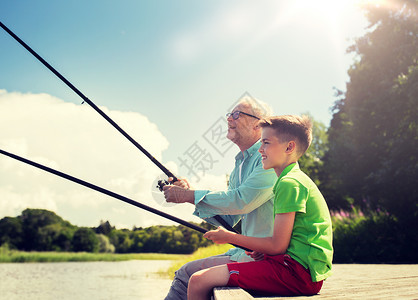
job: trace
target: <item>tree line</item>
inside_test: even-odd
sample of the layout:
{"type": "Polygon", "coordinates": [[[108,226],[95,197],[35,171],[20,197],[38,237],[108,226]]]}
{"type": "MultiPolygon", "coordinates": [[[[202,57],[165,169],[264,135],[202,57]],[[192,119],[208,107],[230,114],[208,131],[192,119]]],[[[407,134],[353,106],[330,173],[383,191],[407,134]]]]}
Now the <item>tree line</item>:
{"type": "MultiPolygon", "coordinates": [[[[199,233],[182,225],[176,226],[154,226],[145,228],[117,229],[107,221],[102,221],[98,227],[78,227],[63,219],[51,211],[40,209],[25,209],[18,217],[6,217],[0,220],[0,245],[13,249],[27,251],[57,251],[131,253],[167,253],[186,254],[191,253],[201,247],[207,246],[212,243],[206,239],[199,233]]],[[[199,226],[209,229],[211,225],[202,222],[199,226]]]]}
{"type": "Polygon", "coordinates": [[[371,3],[364,5],[363,9],[369,22],[368,31],[364,36],[358,38],[353,45],[348,48],[347,52],[355,54],[355,60],[348,71],[349,79],[346,85],[346,91],[336,90],[336,102],[332,108],[333,116],[328,130],[316,126],[317,134],[314,139],[320,146],[314,144],[307,156],[302,158],[301,165],[315,180],[324,194],[330,208],[334,210],[349,210],[354,206],[365,212],[383,211],[411,226],[417,225],[418,207],[418,62],[418,43],[417,0],[393,0],[380,3],[371,3]]]}
{"type": "Polygon", "coordinates": [[[335,257],[345,262],[417,262],[418,244],[418,236],[416,230],[418,226],[418,31],[417,0],[391,0],[382,2],[366,2],[362,7],[369,23],[366,34],[358,38],[346,51],[355,54],[355,59],[348,71],[349,78],[345,91],[337,90],[335,103],[332,108],[333,116],[323,141],[322,153],[312,153],[314,160],[304,157],[305,165],[301,164],[317,182],[331,210],[336,211],[361,211],[365,215],[359,218],[347,218],[338,222],[334,232],[335,257]],[[341,258],[343,252],[346,258],[341,258]]]}
{"type": "Polygon", "coordinates": [[[417,0],[392,0],[379,3],[365,5],[364,10],[369,21],[368,32],[357,40],[347,51],[356,54],[355,61],[348,71],[350,79],[347,83],[345,92],[337,91],[337,99],[333,108],[333,116],[328,132],[328,149],[321,159],[323,165],[320,171],[321,186],[331,207],[348,208],[353,205],[360,207],[366,211],[382,210],[412,226],[417,225],[418,207],[418,89],[418,43],[417,0]]]}

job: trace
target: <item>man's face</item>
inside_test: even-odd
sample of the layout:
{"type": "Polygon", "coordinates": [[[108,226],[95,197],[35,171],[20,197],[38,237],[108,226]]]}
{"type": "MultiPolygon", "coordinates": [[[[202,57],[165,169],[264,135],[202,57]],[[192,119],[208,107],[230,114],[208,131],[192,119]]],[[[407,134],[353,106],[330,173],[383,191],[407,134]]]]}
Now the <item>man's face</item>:
{"type": "MultiPolygon", "coordinates": [[[[227,138],[239,146],[244,142],[254,138],[255,131],[254,129],[255,125],[258,121],[257,119],[240,113],[238,119],[234,120],[233,116],[229,116],[227,120],[228,122],[228,129],[227,138]]],[[[249,114],[253,114],[248,106],[244,104],[239,104],[233,109],[232,113],[239,111],[244,112],[249,114]]]]}

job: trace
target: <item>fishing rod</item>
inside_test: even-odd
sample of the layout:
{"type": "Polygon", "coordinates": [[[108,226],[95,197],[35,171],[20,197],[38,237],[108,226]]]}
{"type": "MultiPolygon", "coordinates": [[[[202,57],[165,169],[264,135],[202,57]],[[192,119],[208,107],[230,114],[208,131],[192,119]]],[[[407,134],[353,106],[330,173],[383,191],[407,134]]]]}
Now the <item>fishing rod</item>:
{"type": "MultiPolygon", "coordinates": [[[[143,153],[158,167],[169,177],[174,178],[170,183],[166,180],[159,180],[156,187],[161,191],[163,191],[163,187],[172,183],[178,181],[177,177],[156,159],[144,148],[137,142],[125,131],[107,115],[99,108],[69,81],[47,62],[21,39],[0,21],[0,26],[11,36],[20,44],[34,56],[45,66],[51,71],[69,87],[97,112],[116,129],[124,136],[143,153]]],[[[231,226],[223,219],[219,215],[213,216],[222,226],[231,231],[237,231],[231,226]]]]}
{"type": "MultiPolygon", "coordinates": [[[[148,211],[168,219],[192,229],[200,232],[205,234],[208,230],[176,217],[146,205],[138,202],[126,197],[101,187],[80,179],[59,171],[46,166],[35,162],[12,153],[0,149],[0,154],[1,154],[30,165],[63,178],[81,185],[112,197],[127,203],[148,211]]],[[[243,247],[232,244],[233,246],[238,247],[246,251],[253,251],[243,247]]]]}
{"type": "Polygon", "coordinates": [[[0,21],[0,26],[19,43],[34,56],[45,66],[51,71],[69,87],[97,112],[116,129],[124,136],[142,152],[169,177],[172,177],[174,182],[178,180],[176,176],[164,166],[156,159],[144,148],[137,142],[124,130],[117,124],[88,98],[70,82],[53,67],[47,62],[22,40],[1,22],[0,21]]]}

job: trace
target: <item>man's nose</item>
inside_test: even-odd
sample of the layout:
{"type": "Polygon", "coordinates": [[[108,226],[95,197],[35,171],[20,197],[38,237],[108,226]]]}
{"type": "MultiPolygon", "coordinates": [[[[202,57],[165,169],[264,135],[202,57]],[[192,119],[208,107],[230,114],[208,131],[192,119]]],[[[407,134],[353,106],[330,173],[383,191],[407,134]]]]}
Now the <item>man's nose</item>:
{"type": "Polygon", "coordinates": [[[236,120],[234,120],[230,115],[227,119],[227,121],[228,125],[232,125],[230,126],[234,125],[236,120]]]}

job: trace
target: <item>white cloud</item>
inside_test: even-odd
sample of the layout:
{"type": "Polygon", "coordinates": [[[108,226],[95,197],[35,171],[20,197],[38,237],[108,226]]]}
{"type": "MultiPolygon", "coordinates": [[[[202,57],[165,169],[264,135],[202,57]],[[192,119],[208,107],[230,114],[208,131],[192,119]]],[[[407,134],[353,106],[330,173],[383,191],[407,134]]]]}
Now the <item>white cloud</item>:
{"type": "MultiPolygon", "coordinates": [[[[151,191],[154,179],[162,172],[145,156],[91,108],[87,104],[79,105],[65,102],[48,94],[25,94],[0,90],[0,149],[16,154],[92,183],[142,203],[186,220],[200,221],[192,216],[193,206],[187,204],[164,207],[160,205],[153,199],[151,191]]],[[[26,208],[42,208],[51,210],[77,226],[97,226],[101,220],[107,220],[116,227],[148,226],[158,224],[173,224],[166,219],[104,195],[17,161],[5,156],[0,156],[0,218],[7,216],[17,216],[26,208]]],[[[156,158],[161,162],[163,152],[168,146],[168,141],[161,133],[156,125],[139,113],[115,111],[100,107],[107,114],[156,158]]],[[[174,163],[170,161],[166,166],[174,172],[178,171],[174,163]]]]}

